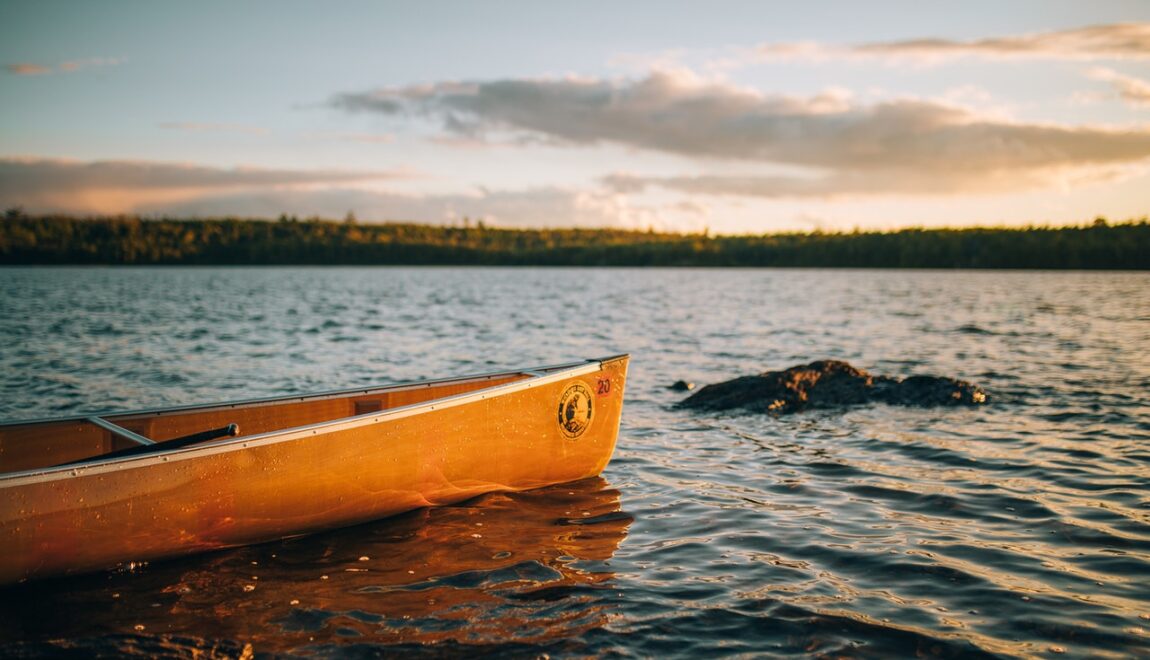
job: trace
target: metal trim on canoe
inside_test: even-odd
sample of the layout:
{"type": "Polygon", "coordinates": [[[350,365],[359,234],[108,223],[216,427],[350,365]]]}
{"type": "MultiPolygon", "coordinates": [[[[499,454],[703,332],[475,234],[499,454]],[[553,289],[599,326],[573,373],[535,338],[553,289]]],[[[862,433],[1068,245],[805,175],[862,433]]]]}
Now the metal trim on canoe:
{"type": "MultiPolygon", "coordinates": [[[[148,454],[107,459],[97,456],[79,463],[0,474],[0,485],[5,487],[71,478],[83,474],[98,474],[146,466],[158,463],[183,460],[294,440],[399,419],[440,409],[450,408],[548,384],[568,378],[602,370],[607,363],[630,357],[628,353],[608,357],[528,370],[511,370],[475,376],[408,382],[368,389],[357,388],[308,395],[257,399],[229,403],[104,414],[95,416],[123,416],[147,415],[172,411],[206,411],[253,405],[258,406],[300,400],[315,400],[382,391],[396,391],[454,382],[469,382],[518,374],[537,374],[526,379],[429,401],[312,424],[148,454]]],[[[8,425],[66,421],[74,418],[56,418],[2,424],[8,425]]],[[[75,416],[76,421],[86,420],[93,415],[75,416]]]]}

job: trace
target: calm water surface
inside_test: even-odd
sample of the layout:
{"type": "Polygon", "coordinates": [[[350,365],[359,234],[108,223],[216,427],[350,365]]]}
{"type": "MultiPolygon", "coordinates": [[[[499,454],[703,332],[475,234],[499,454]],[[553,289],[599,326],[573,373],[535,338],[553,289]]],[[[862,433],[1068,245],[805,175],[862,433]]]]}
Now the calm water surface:
{"type": "Polygon", "coordinates": [[[530,493],[492,496],[328,534],[0,591],[0,655],[243,654],[346,656],[408,655],[607,656],[1131,657],[1150,651],[1150,274],[1108,273],[562,269],[0,269],[0,419],[234,399],[478,372],[629,352],[633,358],[618,450],[602,478],[530,493]],[[682,396],[665,388],[679,378],[706,383],[821,358],[841,358],[870,371],[901,376],[924,373],[971,379],[991,392],[990,406],[971,410],[918,410],[880,406],[782,417],[698,414],[671,408],[682,396]]]}

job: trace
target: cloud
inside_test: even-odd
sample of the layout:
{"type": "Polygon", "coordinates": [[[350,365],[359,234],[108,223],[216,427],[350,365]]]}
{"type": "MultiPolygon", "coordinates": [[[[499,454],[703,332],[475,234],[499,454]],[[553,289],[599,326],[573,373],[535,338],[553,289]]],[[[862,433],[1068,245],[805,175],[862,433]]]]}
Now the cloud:
{"type": "Polygon", "coordinates": [[[146,161],[80,161],[32,158],[0,158],[0,206],[22,206],[30,211],[96,213],[132,212],[148,204],[167,203],[230,191],[269,190],[403,178],[410,175],[399,172],[366,172],[331,170],[284,170],[253,168],[224,168],[146,161]]]}
{"type": "Polygon", "coordinates": [[[1099,80],[1109,82],[1117,93],[1119,97],[1132,106],[1143,107],[1150,107],[1150,81],[1123,74],[1108,68],[1096,67],[1089,72],[1090,77],[1099,80]]]}
{"type": "Polygon", "coordinates": [[[57,69],[62,72],[73,72],[91,68],[114,66],[122,64],[126,61],[124,58],[91,58],[80,60],[65,61],[57,65],[57,69]]]}
{"type": "Polygon", "coordinates": [[[195,165],[149,161],[79,161],[60,159],[19,158],[0,158],[0,185],[5,193],[17,190],[105,187],[111,186],[133,188],[217,188],[342,182],[389,178],[395,177],[393,173],[332,170],[287,170],[247,167],[223,168],[195,165]]]}
{"type": "Polygon", "coordinates": [[[493,226],[532,228],[561,227],[599,227],[644,228],[652,225],[665,226],[658,209],[632,204],[626,196],[608,191],[581,190],[558,187],[538,187],[521,190],[480,190],[470,194],[414,195],[349,188],[336,188],[309,190],[273,190],[198,197],[177,202],[163,202],[141,206],[137,212],[204,217],[231,215],[251,217],[276,217],[283,213],[306,217],[340,218],[351,210],[362,222],[391,220],[436,223],[457,223],[464,217],[484,221],[493,226]]]}
{"type": "Polygon", "coordinates": [[[928,57],[945,58],[967,56],[1002,58],[1024,57],[1050,59],[1150,59],[1150,23],[1122,23],[1090,26],[1059,31],[964,41],[929,38],[864,44],[847,49],[848,53],[861,55],[928,57]]]}
{"type": "MultiPolygon", "coordinates": [[[[811,177],[753,177],[721,181],[703,177],[660,180],[660,185],[682,190],[727,190],[723,194],[822,196],[840,194],[932,193],[1025,189],[1055,181],[1067,170],[1130,165],[1150,159],[1150,130],[1016,123],[938,101],[907,99],[862,105],[840,90],[804,97],[765,94],[729,83],[704,80],[688,72],[657,71],[637,80],[533,79],[427,85],[338,95],[331,103],[348,111],[438,118],[448,134],[480,140],[489,134],[510,134],[573,146],[617,145],[686,157],[700,161],[734,161],[757,167],[783,165],[807,169],[811,177]]],[[[625,191],[629,181],[617,177],[610,181],[613,190],[625,191]]],[[[631,181],[629,185],[644,188],[644,181],[631,181]]]]}
{"type": "Polygon", "coordinates": [[[971,171],[942,178],[931,173],[906,170],[874,170],[826,173],[806,176],[724,175],[672,176],[644,176],[632,174],[613,174],[600,180],[606,188],[624,194],[638,194],[650,188],[660,188],[685,194],[770,199],[812,199],[829,200],[885,196],[967,196],[975,194],[1004,194],[1050,188],[1066,190],[1088,186],[1121,182],[1143,174],[1146,168],[1129,165],[1103,167],[984,173],[971,171]]]}
{"type": "Polygon", "coordinates": [[[986,176],[973,172],[960,176],[940,177],[911,171],[873,170],[806,176],[777,176],[755,175],[644,176],[629,174],[615,174],[603,178],[602,183],[609,189],[622,193],[636,194],[653,187],[694,195],[729,196],[775,199],[790,198],[808,198],[829,199],[883,195],[944,195],[1004,193],[1040,187],[1054,183],[1052,178],[1033,173],[1023,173],[1012,177],[986,176]]]}
{"type": "Polygon", "coordinates": [[[223,168],[144,161],[83,161],[0,158],[0,208],[21,206],[29,212],[165,214],[179,216],[230,216],[274,218],[281,214],[342,218],[351,210],[362,220],[398,220],[436,223],[455,222],[465,217],[507,227],[669,227],[667,218],[698,213],[701,207],[665,208],[633,204],[628,196],[608,189],[579,189],[559,187],[540,187],[517,190],[479,190],[458,194],[412,195],[353,186],[412,177],[408,172],[352,172],[329,170],[279,170],[248,168],[223,168]]]}
{"type": "Polygon", "coordinates": [[[692,215],[703,216],[710,216],[711,210],[706,206],[690,200],[683,200],[670,205],[671,209],[692,215]]]}
{"type": "Polygon", "coordinates": [[[65,61],[54,65],[47,65],[32,63],[16,63],[4,65],[9,74],[24,76],[37,75],[46,75],[54,73],[71,73],[87,69],[120,65],[125,62],[125,58],[89,58],[87,59],[65,61]]]}
{"type": "Polygon", "coordinates": [[[1150,60],[1150,23],[1120,23],[1089,26],[1058,31],[968,40],[922,38],[851,45],[838,45],[815,42],[769,43],[750,48],[732,49],[730,54],[713,62],[715,68],[732,68],[756,61],[771,60],[793,61],[797,60],[814,61],[873,58],[897,60],[912,60],[920,64],[966,57],[998,59],[1019,58],[1062,60],[1150,60]]]}
{"type": "Polygon", "coordinates": [[[52,69],[41,65],[30,63],[16,63],[6,65],[5,68],[10,74],[24,76],[44,75],[52,73],[52,69]]]}

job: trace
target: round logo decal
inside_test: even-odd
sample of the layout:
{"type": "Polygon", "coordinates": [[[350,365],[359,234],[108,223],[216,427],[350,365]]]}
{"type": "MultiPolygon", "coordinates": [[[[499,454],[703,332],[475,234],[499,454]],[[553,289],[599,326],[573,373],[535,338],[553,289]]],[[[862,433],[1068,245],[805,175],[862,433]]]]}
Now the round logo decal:
{"type": "Polygon", "coordinates": [[[561,431],[568,439],[575,439],[582,435],[590,424],[593,412],[591,391],[581,383],[576,383],[567,387],[560,399],[558,407],[558,423],[561,431]]]}

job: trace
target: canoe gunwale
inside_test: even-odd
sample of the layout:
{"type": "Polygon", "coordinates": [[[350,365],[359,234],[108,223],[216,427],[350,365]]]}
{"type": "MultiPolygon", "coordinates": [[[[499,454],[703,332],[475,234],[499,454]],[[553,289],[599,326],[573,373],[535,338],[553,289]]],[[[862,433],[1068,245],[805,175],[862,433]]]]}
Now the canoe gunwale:
{"type": "Polygon", "coordinates": [[[527,369],[513,369],[452,377],[421,380],[404,381],[368,387],[347,388],[306,394],[295,394],[199,404],[130,410],[108,410],[67,416],[8,420],[0,421],[0,427],[74,421],[81,422],[91,417],[114,417],[131,419],[141,417],[188,412],[205,412],[242,407],[258,407],[293,402],[324,400],[356,395],[409,390],[444,384],[474,382],[519,374],[531,375],[581,366],[592,363],[606,363],[629,356],[625,353],[603,358],[583,360],[527,369]]]}
{"type": "Polygon", "coordinates": [[[117,412],[62,418],[9,422],[2,426],[68,421],[83,421],[91,417],[114,417],[149,416],[171,412],[206,411],[235,408],[242,406],[264,406],[297,401],[337,398],[381,391],[399,391],[449,383],[472,382],[525,373],[528,378],[469,392],[379,411],[374,411],[312,424],[140,455],[106,459],[97,456],[81,462],[0,474],[0,489],[69,478],[85,474],[97,474],[144,467],[157,463],[186,460],[325,434],[329,434],[373,424],[379,424],[432,411],[464,405],[600,371],[610,362],[630,358],[626,353],[609,357],[525,370],[519,369],[469,376],[420,381],[408,381],[379,387],[346,389],[301,396],[295,395],[213,404],[135,411],[117,412]]]}

